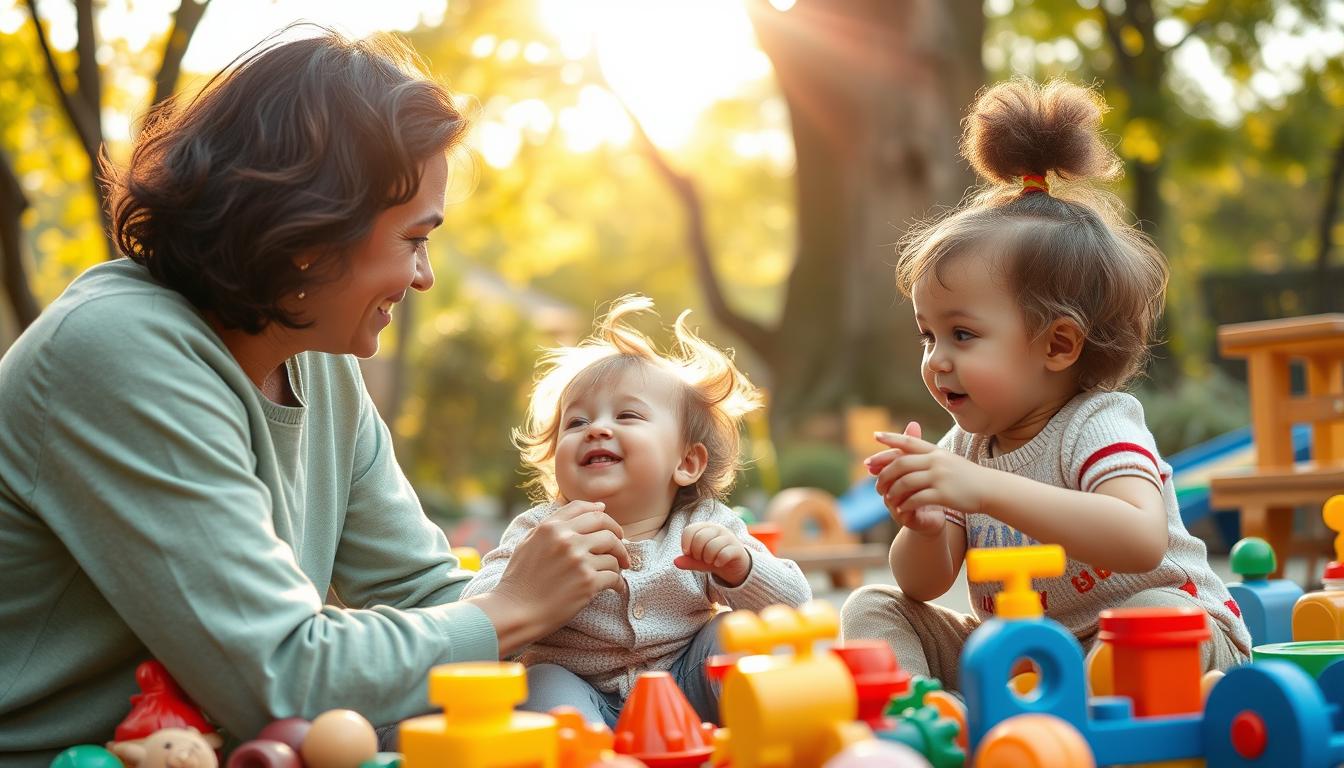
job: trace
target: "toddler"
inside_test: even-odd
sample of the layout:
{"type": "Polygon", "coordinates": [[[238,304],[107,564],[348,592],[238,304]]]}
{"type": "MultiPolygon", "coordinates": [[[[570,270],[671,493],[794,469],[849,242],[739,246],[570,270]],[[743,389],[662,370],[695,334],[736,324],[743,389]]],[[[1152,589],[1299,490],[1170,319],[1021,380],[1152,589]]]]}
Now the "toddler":
{"type": "Polygon", "coordinates": [[[1095,643],[1099,610],[1124,606],[1192,606],[1207,611],[1214,637],[1202,647],[1207,670],[1247,662],[1251,642],[1235,602],[1208,565],[1204,544],[1186,531],[1179,513],[1169,467],[1160,457],[1138,400],[1118,390],[1143,368],[1149,335],[1163,305],[1167,273],[1163,256],[1148,238],[1121,220],[1116,199],[1080,182],[1116,177],[1121,165],[1097,133],[1105,106],[1092,91],[1060,81],[1044,86],[1018,79],[981,93],[967,122],[961,151],[987,185],[957,210],[914,231],[902,245],[897,268],[898,285],[912,300],[923,353],[922,376],[928,391],[956,423],[936,446],[922,440],[914,422],[901,434],[878,433],[884,449],[865,460],[889,511],[903,525],[891,547],[890,566],[899,588],[872,585],[853,593],[842,610],[843,635],[889,641],[905,669],[958,686],[959,655],[968,634],[993,613],[994,584],[971,584],[972,616],[926,603],[951,588],[968,547],[1007,547],[1044,542],[1062,545],[1069,557],[1064,576],[1036,581],[1047,614],[1073,632],[1086,649],[1095,643]]]}
{"type": "Polygon", "coordinates": [[[614,304],[594,336],[578,346],[553,350],[541,362],[543,373],[534,388],[525,426],[514,439],[532,473],[540,505],[515,518],[462,596],[485,593],[496,585],[518,543],[550,516],[568,505],[599,503],[620,528],[629,563],[620,589],[603,591],[563,627],[523,651],[522,660],[528,667],[529,698],[521,708],[541,712],[563,704],[577,707],[589,721],[613,726],[639,674],[657,670],[670,671],[704,721],[717,722],[717,694],[705,679],[704,662],[717,648],[714,617],[721,606],[758,610],[777,602],[796,607],[811,598],[809,584],[795,563],[772,556],[719,499],[733,483],[739,464],[739,431],[742,415],[759,406],[759,394],[727,356],[688,329],[684,312],[674,326],[677,348],[673,355],[660,354],[646,337],[625,323],[627,316],[653,308],[646,297],[627,297],[614,304]]]}

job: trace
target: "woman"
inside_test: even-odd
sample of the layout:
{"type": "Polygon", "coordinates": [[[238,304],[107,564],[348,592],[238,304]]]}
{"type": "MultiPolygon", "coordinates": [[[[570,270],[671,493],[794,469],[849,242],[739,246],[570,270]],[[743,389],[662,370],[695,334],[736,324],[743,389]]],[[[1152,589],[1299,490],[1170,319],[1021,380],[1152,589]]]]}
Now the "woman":
{"type": "Polygon", "coordinates": [[[260,47],[213,81],[199,97],[152,114],[124,170],[108,170],[114,238],[127,258],[95,266],[75,280],[0,360],[0,706],[0,753],[45,765],[62,746],[107,740],[128,709],[138,662],[158,658],[208,715],[236,738],[249,738],[270,719],[350,706],[381,725],[427,709],[426,674],[435,664],[507,656],[561,625],[600,590],[618,587],[627,558],[618,526],[595,507],[581,508],[541,528],[521,548],[495,591],[458,602],[467,579],[395,462],[388,430],[367,395],[353,357],[372,355],[401,298],[434,283],[425,243],[442,220],[449,154],[460,145],[466,126],[449,93],[422,73],[408,49],[392,41],[350,41],[324,29],[317,38],[260,47]],[[330,588],[348,608],[323,605],[330,588]]]}

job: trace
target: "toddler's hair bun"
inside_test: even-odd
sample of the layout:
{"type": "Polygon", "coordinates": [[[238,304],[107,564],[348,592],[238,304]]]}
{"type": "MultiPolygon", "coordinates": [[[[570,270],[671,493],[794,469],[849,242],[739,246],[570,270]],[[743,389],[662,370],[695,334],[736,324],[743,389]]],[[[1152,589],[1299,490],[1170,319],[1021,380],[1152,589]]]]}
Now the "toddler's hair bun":
{"type": "Polygon", "coordinates": [[[981,178],[1015,184],[1022,175],[1044,175],[1051,171],[1065,180],[1110,179],[1119,176],[1122,168],[1120,160],[1101,138],[1100,121],[1107,107],[1101,96],[1094,91],[1062,80],[1055,80],[1042,85],[1023,77],[987,88],[981,92],[966,119],[961,152],[981,178]]]}

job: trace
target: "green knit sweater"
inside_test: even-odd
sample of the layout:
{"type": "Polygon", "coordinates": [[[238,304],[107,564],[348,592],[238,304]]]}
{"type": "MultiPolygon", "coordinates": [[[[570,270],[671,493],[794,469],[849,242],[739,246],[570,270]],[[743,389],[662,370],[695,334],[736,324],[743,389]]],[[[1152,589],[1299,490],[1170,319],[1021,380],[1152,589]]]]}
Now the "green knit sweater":
{"type": "Polygon", "coordinates": [[[301,407],[281,407],[262,396],[201,316],[182,296],[157,284],[141,266],[124,259],[96,266],[75,280],[0,360],[0,762],[45,765],[62,746],[106,741],[129,708],[137,662],[157,657],[213,720],[236,738],[249,738],[271,719],[347,706],[379,725],[426,710],[426,673],[436,663],[498,658],[495,630],[479,608],[456,600],[471,575],[459,569],[442,534],[426,517],[394,458],[388,431],[366,393],[356,363],[351,357],[306,353],[288,361],[288,373],[301,407]],[[323,604],[330,588],[349,609],[323,604]]]}

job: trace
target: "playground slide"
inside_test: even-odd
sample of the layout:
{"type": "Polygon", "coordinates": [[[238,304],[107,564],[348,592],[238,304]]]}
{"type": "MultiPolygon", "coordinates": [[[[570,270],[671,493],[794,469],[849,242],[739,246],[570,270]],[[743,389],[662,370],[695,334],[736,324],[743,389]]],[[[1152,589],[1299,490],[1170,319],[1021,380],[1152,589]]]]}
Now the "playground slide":
{"type": "Polygon", "coordinates": [[[875,478],[866,477],[859,480],[837,499],[841,520],[847,530],[853,533],[860,533],[890,518],[881,498],[875,491],[875,478]]]}
{"type": "MultiPolygon", "coordinates": [[[[1211,477],[1249,469],[1254,466],[1255,456],[1250,429],[1246,427],[1224,434],[1166,458],[1173,470],[1173,479],[1183,519],[1188,526],[1211,514],[1209,483],[1211,477]]],[[[1306,461],[1309,457],[1311,431],[1309,425],[1296,425],[1292,433],[1295,461],[1306,461]]]]}
{"type": "MultiPolygon", "coordinates": [[[[1173,479],[1184,520],[1188,526],[1211,514],[1209,484],[1210,477],[1251,468],[1254,463],[1254,448],[1249,427],[1229,432],[1166,458],[1173,470],[1173,479]]],[[[838,499],[841,518],[847,530],[857,533],[867,530],[888,517],[885,507],[875,491],[873,478],[862,478],[838,499]]],[[[1304,424],[1293,429],[1293,441],[1296,460],[1304,461],[1308,458],[1310,445],[1310,428],[1304,424]]]]}

